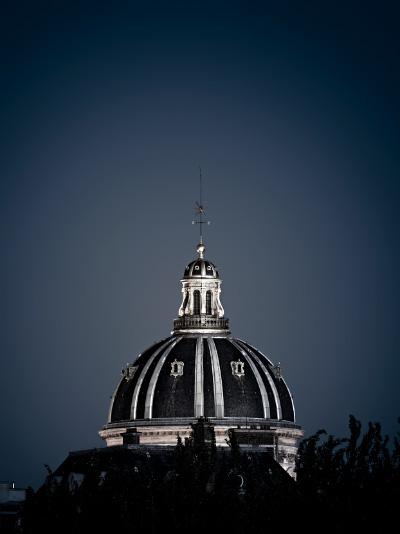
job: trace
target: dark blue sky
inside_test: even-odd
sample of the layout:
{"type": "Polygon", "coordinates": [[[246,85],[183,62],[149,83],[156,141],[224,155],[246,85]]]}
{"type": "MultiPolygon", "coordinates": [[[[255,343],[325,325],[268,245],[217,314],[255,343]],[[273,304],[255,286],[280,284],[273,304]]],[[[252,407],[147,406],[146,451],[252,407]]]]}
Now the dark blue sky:
{"type": "Polygon", "coordinates": [[[123,366],[155,341],[169,335],[181,301],[180,279],[187,263],[195,258],[199,230],[192,225],[200,165],[211,225],[205,229],[206,257],[218,265],[223,280],[221,299],[234,335],[251,343],[281,367],[295,401],[297,421],[309,435],[321,427],[338,436],[347,436],[348,415],[352,413],[366,426],[369,421],[381,421],[384,432],[394,437],[400,412],[399,364],[399,135],[400,115],[398,2],[230,2],[10,2],[0,13],[1,67],[0,243],[1,247],[0,401],[2,408],[0,478],[36,488],[45,480],[44,462],[55,469],[70,451],[104,446],[96,432],[106,423],[109,401],[123,366]]]}

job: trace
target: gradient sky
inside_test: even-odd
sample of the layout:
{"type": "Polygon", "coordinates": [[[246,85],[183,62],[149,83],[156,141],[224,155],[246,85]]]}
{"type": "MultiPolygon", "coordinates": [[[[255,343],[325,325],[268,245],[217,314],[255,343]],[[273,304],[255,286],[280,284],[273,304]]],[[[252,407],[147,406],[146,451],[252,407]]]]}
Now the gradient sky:
{"type": "Polygon", "coordinates": [[[106,422],[110,398],[124,365],[157,340],[169,335],[181,301],[181,279],[185,265],[197,256],[198,227],[192,226],[201,165],[210,226],[204,229],[205,256],[218,266],[223,280],[221,299],[234,336],[247,340],[280,366],[295,401],[297,421],[309,435],[322,428],[339,437],[347,436],[348,414],[354,414],[366,428],[368,421],[380,421],[391,438],[397,432],[400,413],[399,374],[399,228],[400,121],[399,2],[235,1],[193,2],[10,2],[2,6],[0,20],[1,59],[0,262],[1,299],[0,360],[1,429],[0,480],[14,480],[17,486],[38,488],[46,477],[45,462],[55,469],[71,451],[105,446],[97,433],[106,422]]]}

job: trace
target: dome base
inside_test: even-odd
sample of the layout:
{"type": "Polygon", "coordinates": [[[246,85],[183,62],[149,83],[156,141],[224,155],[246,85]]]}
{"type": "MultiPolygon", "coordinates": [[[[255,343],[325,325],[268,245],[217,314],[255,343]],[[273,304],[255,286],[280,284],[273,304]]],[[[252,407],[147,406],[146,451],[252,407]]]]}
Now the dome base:
{"type": "MultiPolygon", "coordinates": [[[[208,418],[209,423],[214,427],[216,445],[220,447],[227,447],[229,437],[228,430],[232,430],[235,434],[239,447],[270,453],[281,466],[294,477],[295,460],[297,451],[297,441],[303,437],[304,431],[297,425],[289,421],[251,418],[247,419],[237,418],[222,419],[208,418]]],[[[176,446],[178,435],[183,441],[191,435],[193,425],[199,421],[195,418],[183,418],[179,420],[133,420],[106,424],[99,433],[100,437],[107,442],[107,447],[123,445],[123,434],[135,427],[140,435],[140,445],[163,446],[176,446]]]]}

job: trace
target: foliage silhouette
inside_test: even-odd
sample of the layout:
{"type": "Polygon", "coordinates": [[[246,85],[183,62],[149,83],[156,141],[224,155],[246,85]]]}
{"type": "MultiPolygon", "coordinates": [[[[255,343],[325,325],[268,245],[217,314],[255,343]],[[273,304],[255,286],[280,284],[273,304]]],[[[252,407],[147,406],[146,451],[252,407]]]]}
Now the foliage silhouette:
{"type": "Polygon", "coordinates": [[[323,521],[325,532],[352,532],[356,529],[367,528],[377,533],[391,532],[397,506],[400,499],[399,452],[399,431],[395,437],[392,452],[388,447],[389,436],[382,437],[381,424],[369,422],[365,435],[361,436],[361,423],[351,414],[349,420],[350,438],[337,439],[321,430],[300,443],[297,464],[297,483],[299,495],[299,516],[306,520],[313,515],[316,521],[323,521]]]}
{"type": "Polygon", "coordinates": [[[327,532],[353,532],[363,527],[378,533],[392,532],[391,523],[395,518],[400,497],[400,432],[395,436],[393,446],[390,450],[387,436],[382,436],[380,423],[369,423],[366,432],[362,435],[361,423],[349,415],[349,438],[336,438],[321,430],[301,442],[299,447],[295,481],[266,453],[252,453],[238,446],[234,433],[230,432],[227,448],[217,448],[212,427],[202,424],[193,425],[191,436],[184,444],[179,437],[173,454],[156,456],[141,448],[133,457],[130,448],[116,447],[114,452],[107,450],[107,466],[96,451],[79,459],[81,472],[86,475],[80,485],[72,483],[67,471],[57,478],[47,465],[48,474],[45,484],[26,502],[21,514],[20,531],[29,534],[53,532],[79,534],[95,530],[99,533],[108,532],[152,534],[166,531],[199,533],[227,531],[236,534],[254,534],[274,529],[281,533],[292,532],[301,525],[327,532]]]}

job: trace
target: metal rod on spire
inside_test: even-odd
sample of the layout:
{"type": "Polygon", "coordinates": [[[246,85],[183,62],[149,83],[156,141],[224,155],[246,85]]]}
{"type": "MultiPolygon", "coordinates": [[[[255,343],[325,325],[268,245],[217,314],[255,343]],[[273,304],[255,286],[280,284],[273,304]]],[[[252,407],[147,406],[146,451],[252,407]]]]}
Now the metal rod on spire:
{"type": "MultiPolygon", "coordinates": [[[[200,206],[202,206],[202,181],[201,168],[199,165],[200,177],[200,206]]],[[[200,213],[200,244],[202,244],[202,217],[203,209],[200,213]]]]}
{"type": "Polygon", "coordinates": [[[198,221],[193,221],[192,224],[199,224],[200,226],[200,243],[198,247],[198,250],[200,257],[203,257],[203,250],[204,252],[205,248],[203,245],[202,232],[202,225],[205,224],[210,224],[210,221],[204,220],[203,219],[203,213],[205,216],[205,209],[206,209],[202,201],[202,180],[201,169],[199,166],[200,172],[200,203],[196,202],[196,207],[194,208],[196,212],[195,214],[196,216],[200,216],[200,220],[198,221]],[[200,246],[201,250],[199,250],[200,246]]]}

